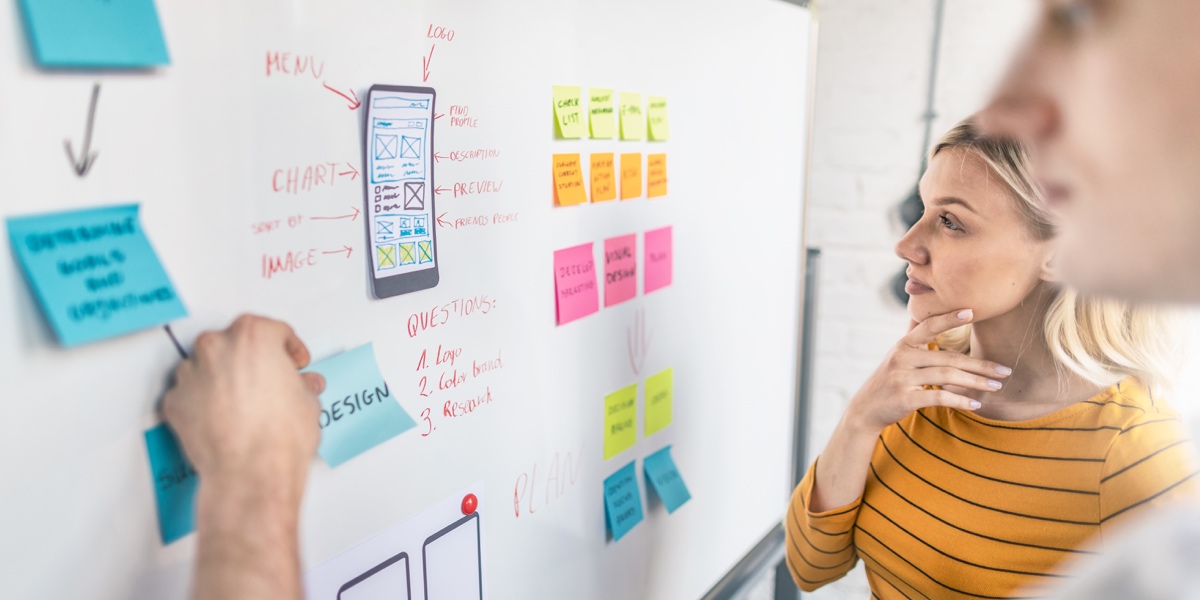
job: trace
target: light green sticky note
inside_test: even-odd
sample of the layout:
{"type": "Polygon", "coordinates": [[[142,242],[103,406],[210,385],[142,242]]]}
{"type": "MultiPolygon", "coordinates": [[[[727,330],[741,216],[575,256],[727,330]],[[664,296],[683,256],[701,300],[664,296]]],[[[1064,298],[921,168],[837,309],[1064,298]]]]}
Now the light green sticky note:
{"type": "Polygon", "coordinates": [[[645,433],[647,437],[659,431],[671,423],[672,419],[673,385],[673,369],[669,368],[650,377],[646,381],[645,433]]]}
{"type": "Polygon", "coordinates": [[[613,105],[613,90],[609,89],[591,88],[589,92],[589,103],[588,107],[590,132],[591,138],[604,139],[612,139],[615,135],[616,126],[613,105]]]}
{"type": "Polygon", "coordinates": [[[621,92],[619,96],[621,137],[622,140],[643,140],[645,129],[645,122],[640,93],[621,92]]]}
{"type": "Polygon", "coordinates": [[[575,139],[583,137],[584,129],[584,116],[581,103],[581,86],[553,86],[553,102],[559,137],[575,139]]]}
{"type": "Polygon", "coordinates": [[[665,97],[649,96],[647,103],[647,116],[649,135],[649,139],[653,141],[667,141],[669,134],[669,127],[667,109],[667,100],[665,97]]]}
{"type": "Polygon", "coordinates": [[[606,460],[621,453],[635,444],[637,436],[636,431],[637,409],[637,383],[610,394],[605,398],[605,411],[604,456],[606,460]]]}

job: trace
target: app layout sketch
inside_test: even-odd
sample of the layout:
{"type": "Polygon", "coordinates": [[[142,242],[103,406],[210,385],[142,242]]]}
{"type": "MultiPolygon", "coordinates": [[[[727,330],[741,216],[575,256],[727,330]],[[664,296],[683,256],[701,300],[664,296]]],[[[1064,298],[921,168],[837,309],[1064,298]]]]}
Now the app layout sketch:
{"type": "Polygon", "coordinates": [[[356,577],[342,586],[337,595],[337,600],[411,600],[411,579],[408,555],[405,551],[394,556],[356,577]]]}
{"type": "Polygon", "coordinates": [[[473,513],[462,518],[426,539],[422,549],[425,591],[425,600],[483,600],[482,571],[482,555],[479,514],[473,513]]]}

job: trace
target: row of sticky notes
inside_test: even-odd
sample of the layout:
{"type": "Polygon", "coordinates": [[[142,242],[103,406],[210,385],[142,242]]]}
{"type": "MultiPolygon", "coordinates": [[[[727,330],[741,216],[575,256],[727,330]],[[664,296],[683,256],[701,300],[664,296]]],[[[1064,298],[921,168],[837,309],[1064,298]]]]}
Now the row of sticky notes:
{"type": "Polygon", "coordinates": [[[169,64],[169,58],[154,0],[87,1],[71,0],[19,0],[34,56],[40,65],[50,67],[78,67],[141,68],[169,64]]]}
{"type": "MultiPolygon", "coordinates": [[[[605,412],[603,442],[603,453],[605,461],[632,447],[637,441],[637,395],[638,385],[634,383],[606,396],[604,404],[605,412]]],[[[673,416],[673,369],[669,368],[646,379],[645,436],[649,437],[661,430],[671,423],[673,416]]]]}
{"type": "MultiPolygon", "coordinates": [[[[606,522],[614,541],[618,541],[644,519],[640,493],[636,473],[636,461],[632,461],[605,479],[604,484],[604,499],[606,522]]],[[[643,459],[643,471],[651,487],[662,501],[670,515],[692,498],[670,453],[669,445],[643,459]]]]}
{"type": "MultiPolygon", "coordinates": [[[[599,308],[599,290],[593,244],[590,242],[554,252],[554,270],[557,324],[562,325],[597,312],[599,308]]],[[[629,234],[604,240],[604,274],[605,306],[609,307],[636,297],[637,271],[637,234],[629,234]]],[[[643,259],[643,289],[646,294],[671,285],[673,269],[672,228],[669,226],[645,232],[643,259]]]]}
{"type": "MultiPolygon", "coordinates": [[[[554,154],[551,159],[556,202],[561,206],[571,206],[588,202],[588,188],[593,203],[616,200],[618,192],[618,169],[614,153],[598,153],[590,155],[590,165],[588,177],[591,186],[586,186],[581,154],[554,154]]],[[[646,177],[643,178],[642,153],[622,153],[620,157],[619,171],[620,193],[621,200],[641,198],[644,180],[647,198],[667,196],[667,154],[649,154],[647,158],[646,177]]]]}
{"type": "Polygon", "coordinates": [[[552,100],[558,138],[577,139],[584,137],[585,129],[591,138],[613,139],[618,124],[615,116],[619,115],[620,139],[625,140],[641,140],[646,137],[653,141],[666,141],[669,136],[669,125],[667,113],[667,98],[659,96],[649,96],[644,108],[641,93],[621,92],[618,97],[619,101],[614,114],[613,89],[588,88],[586,107],[583,101],[584,95],[581,86],[553,86],[552,100]]]}

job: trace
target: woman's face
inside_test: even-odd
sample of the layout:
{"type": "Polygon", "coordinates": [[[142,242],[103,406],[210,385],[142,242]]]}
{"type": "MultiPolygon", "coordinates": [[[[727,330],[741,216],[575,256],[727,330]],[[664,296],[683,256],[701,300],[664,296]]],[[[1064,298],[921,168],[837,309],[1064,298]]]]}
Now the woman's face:
{"type": "Polygon", "coordinates": [[[918,187],[924,206],[924,214],[895,247],[897,255],[909,263],[907,291],[910,295],[908,309],[913,320],[920,322],[931,316],[966,309],[973,309],[978,322],[1007,313],[1018,306],[1044,277],[1044,268],[1051,255],[1050,243],[1034,239],[1026,222],[1017,209],[1017,200],[1004,182],[972,151],[949,147],[933,157],[918,187]]]}

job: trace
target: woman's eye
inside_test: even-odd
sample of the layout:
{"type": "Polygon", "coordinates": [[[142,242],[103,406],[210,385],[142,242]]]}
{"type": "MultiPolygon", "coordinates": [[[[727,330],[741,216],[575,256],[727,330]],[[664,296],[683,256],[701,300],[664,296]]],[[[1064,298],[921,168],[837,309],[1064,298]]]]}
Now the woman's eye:
{"type": "Polygon", "coordinates": [[[948,229],[955,231],[961,230],[961,228],[954,223],[944,215],[939,217],[939,218],[944,226],[948,229]]]}

